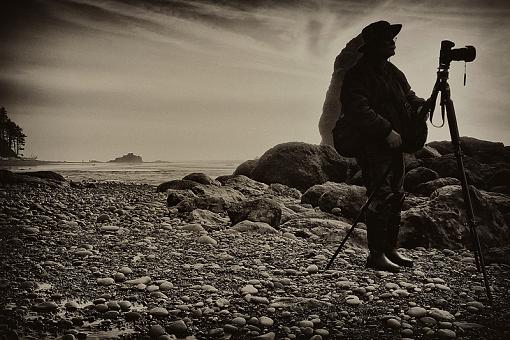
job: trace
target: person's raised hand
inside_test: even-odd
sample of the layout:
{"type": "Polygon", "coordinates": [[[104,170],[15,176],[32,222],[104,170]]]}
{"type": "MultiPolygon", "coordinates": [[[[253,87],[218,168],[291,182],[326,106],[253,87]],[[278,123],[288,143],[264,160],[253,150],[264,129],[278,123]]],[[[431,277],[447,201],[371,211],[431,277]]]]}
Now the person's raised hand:
{"type": "Polygon", "coordinates": [[[396,131],[392,130],[388,136],[386,137],[386,141],[388,144],[390,148],[394,149],[399,147],[402,145],[402,141],[401,137],[396,131]]]}

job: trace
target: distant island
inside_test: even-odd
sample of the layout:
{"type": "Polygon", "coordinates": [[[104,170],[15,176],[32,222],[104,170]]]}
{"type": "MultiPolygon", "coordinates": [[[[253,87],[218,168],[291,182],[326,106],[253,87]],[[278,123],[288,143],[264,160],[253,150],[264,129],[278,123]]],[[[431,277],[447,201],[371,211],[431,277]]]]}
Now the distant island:
{"type": "Polygon", "coordinates": [[[140,156],[134,155],[133,153],[129,153],[121,157],[119,157],[109,161],[111,163],[143,163],[142,157],[140,156]]]}

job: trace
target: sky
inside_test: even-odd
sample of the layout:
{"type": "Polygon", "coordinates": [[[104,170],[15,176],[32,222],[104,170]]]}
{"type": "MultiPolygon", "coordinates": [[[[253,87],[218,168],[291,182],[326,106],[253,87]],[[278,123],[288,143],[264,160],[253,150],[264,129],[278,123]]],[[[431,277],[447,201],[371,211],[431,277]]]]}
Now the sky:
{"type": "MultiPolygon", "coordinates": [[[[130,152],[141,155],[145,161],[164,160],[238,160],[253,159],[279,143],[298,141],[315,144],[321,143],[318,124],[335,57],[348,41],[370,23],[379,20],[404,24],[398,37],[396,55],[390,60],[405,73],[410,84],[419,96],[428,98],[434,85],[441,39],[454,41],[457,48],[472,44],[478,50],[475,61],[467,64],[467,86],[463,86],[464,62],[453,62],[450,72],[450,83],[461,135],[510,144],[510,115],[508,111],[510,83],[510,2],[501,0],[400,1],[301,1],[293,0],[213,1],[153,0],[149,1],[77,0],[3,0],[0,5],[0,103],[28,137],[24,155],[46,160],[109,160],[130,152]]],[[[429,127],[429,140],[450,140],[448,128],[429,127]]]]}

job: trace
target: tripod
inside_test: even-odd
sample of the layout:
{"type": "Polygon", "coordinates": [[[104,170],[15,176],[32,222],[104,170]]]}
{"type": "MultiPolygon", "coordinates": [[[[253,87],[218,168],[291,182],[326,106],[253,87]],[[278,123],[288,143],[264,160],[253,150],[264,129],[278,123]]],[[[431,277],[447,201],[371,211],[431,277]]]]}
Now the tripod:
{"type": "Polygon", "coordinates": [[[440,59],[439,67],[437,73],[437,79],[431,95],[429,105],[431,105],[430,120],[433,126],[438,127],[442,127],[445,122],[445,111],[447,119],[452,143],[458,166],[459,176],[461,183],[467,217],[467,223],[470,229],[472,240],[474,244],[474,252],[476,265],[478,272],[482,272],[487,296],[490,303],[492,303],[492,297],[482,252],[476,228],[476,224],[473,209],[472,203],[463,162],[463,152],[460,143],[459,133],[455,111],[448,82],[450,61],[448,60],[444,61],[440,59]],[[441,94],[440,101],[442,120],[442,124],[438,126],[434,125],[432,121],[436,101],[439,91],[441,94]]]}

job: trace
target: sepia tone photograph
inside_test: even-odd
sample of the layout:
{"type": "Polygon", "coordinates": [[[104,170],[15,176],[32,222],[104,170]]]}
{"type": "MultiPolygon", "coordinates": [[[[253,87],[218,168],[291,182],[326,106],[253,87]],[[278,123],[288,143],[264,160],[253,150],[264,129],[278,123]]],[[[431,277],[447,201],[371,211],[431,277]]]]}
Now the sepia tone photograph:
{"type": "Polygon", "coordinates": [[[0,15],[0,340],[31,339],[91,340],[102,339],[248,339],[271,340],[373,339],[426,340],[510,339],[510,113],[510,2],[501,0],[1,0],[0,15]]]}

